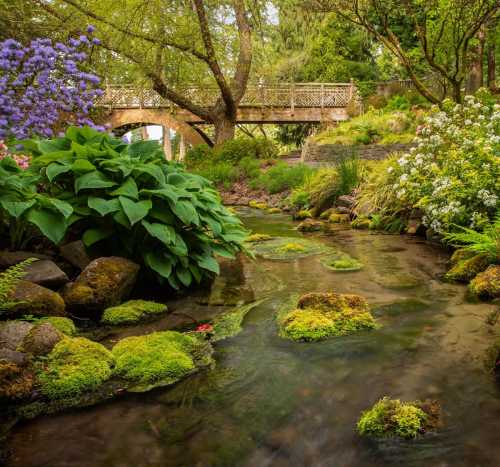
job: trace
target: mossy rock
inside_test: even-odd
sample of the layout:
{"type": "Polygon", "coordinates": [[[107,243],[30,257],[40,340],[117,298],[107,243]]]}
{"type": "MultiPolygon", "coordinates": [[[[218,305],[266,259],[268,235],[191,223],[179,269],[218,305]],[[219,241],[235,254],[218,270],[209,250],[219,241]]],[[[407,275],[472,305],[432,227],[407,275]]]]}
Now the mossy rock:
{"type": "Polygon", "coordinates": [[[490,265],[486,270],[476,275],[476,277],[469,283],[469,291],[474,295],[484,300],[492,300],[500,297],[500,265],[490,265]]]}
{"type": "Polygon", "coordinates": [[[142,336],[129,337],[122,340],[113,347],[112,354],[116,361],[115,375],[127,381],[129,385],[128,390],[134,392],[144,392],[153,388],[173,384],[188,375],[195,372],[199,367],[211,365],[212,361],[211,355],[212,351],[210,344],[193,336],[173,331],[157,332],[142,336]]]}
{"type": "Polygon", "coordinates": [[[323,228],[323,223],[320,221],[315,220],[311,219],[306,219],[297,226],[297,230],[301,231],[302,232],[312,232],[321,231],[323,228]]]}
{"type": "Polygon", "coordinates": [[[255,243],[270,240],[273,238],[271,235],[265,234],[255,233],[247,237],[245,241],[249,243],[255,243]]]}
{"type": "Polygon", "coordinates": [[[263,202],[259,202],[253,200],[249,202],[248,206],[255,209],[266,210],[269,208],[267,203],[263,202]]]}
{"type": "Polygon", "coordinates": [[[375,282],[381,286],[388,289],[395,290],[410,289],[420,287],[423,283],[421,277],[414,274],[403,272],[394,271],[394,274],[385,274],[376,276],[375,282]]]}
{"type": "Polygon", "coordinates": [[[166,312],[167,310],[167,306],[163,304],[151,301],[139,300],[131,300],[118,306],[107,308],[104,312],[101,319],[101,324],[112,325],[125,325],[132,324],[153,319],[166,312]]]}
{"type": "Polygon", "coordinates": [[[299,299],[295,309],[285,306],[278,314],[279,333],[281,337],[297,341],[318,341],[333,337],[347,335],[362,330],[377,328],[376,322],[370,312],[369,305],[363,297],[356,295],[348,295],[332,293],[311,293],[303,296],[299,299]]]}
{"type": "Polygon", "coordinates": [[[0,401],[4,400],[13,401],[23,399],[27,397],[31,394],[33,387],[33,376],[29,369],[13,363],[4,361],[0,359],[0,401]]]}
{"type": "Polygon", "coordinates": [[[312,214],[313,213],[309,210],[301,210],[293,214],[293,219],[296,220],[303,220],[308,219],[313,217],[312,214]]]}
{"type": "Polygon", "coordinates": [[[334,254],[321,259],[321,264],[327,268],[333,271],[338,272],[353,272],[358,271],[363,268],[363,264],[350,256],[345,254],[334,254]]]}
{"type": "Polygon", "coordinates": [[[265,259],[276,260],[293,260],[323,253],[328,254],[333,252],[333,249],[313,240],[303,238],[283,237],[276,237],[266,241],[254,243],[248,246],[252,253],[265,259]]]}
{"type": "Polygon", "coordinates": [[[58,293],[39,285],[26,281],[20,280],[9,298],[14,302],[18,303],[9,311],[9,315],[20,316],[29,315],[37,317],[44,316],[65,316],[65,304],[62,298],[58,293]]]}
{"type": "Polygon", "coordinates": [[[436,430],[440,423],[440,408],[437,403],[430,401],[401,402],[400,400],[393,400],[385,397],[380,400],[370,409],[362,413],[357,425],[357,430],[359,434],[376,438],[395,437],[406,439],[413,439],[430,431],[436,430]]]}
{"type": "Polygon", "coordinates": [[[486,269],[490,263],[488,256],[480,254],[481,255],[476,255],[469,258],[458,260],[444,276],[445,280],[461,282],[469,282],[478,274],[486,269]]]}
{"type": "Polygon", "coordinates": [[[96,390],[111,377],[114,360],[112,355],[105,347],[98,343],[82,337],[73,338],[65,337],[54,348],[40,366],[37,376],[42,394],[51,400],[75,397],[87,392],[96,390]]]}
{"type": "Polygon", "coordinates": [[[371,222],[369,218],[362,216],[358,216],[358,217],[354,219],[351,223],[351,227],[354,229],[369,229],[370,227],[371,222]]]}
{"type": "Polygon", "coordinates": [[[275,207],[267,209],[267,212],[270,214],[276,214],[281,213],[281,209],[277,208],[278,207],[275,207]]]}
{"type": "Polygon", "coordinates": [[[37,320],[36,323],[42,323],[47,322],[49,323],[62,333],[68,336],[75,336],[77,333],[77,329],[74,323],[70,318],[62,317],[45,317],[37,320]]]}
{"type": "Polygon", "coordinates": [[[63,339],[64,335],[49,322],[42,322],[35,325],[24,338],[20,351],[37,356],[41,356],[49,354],[57,344],[59,342],[63,339]]]}
{"type": "Polygon", "coordinates": [[[330,215],[328,219],[330,223],[348,223],[350,220],[350,216],[347,214],[334,213],[330,215]]]}
{"type": "Polygon", "coordinates": [[[464,260],[465,260],[469,259],[477,255],[475,253],[465,249],[459,249],[455,250],[450,259],[450,264],[453,266],[464,260]]]}

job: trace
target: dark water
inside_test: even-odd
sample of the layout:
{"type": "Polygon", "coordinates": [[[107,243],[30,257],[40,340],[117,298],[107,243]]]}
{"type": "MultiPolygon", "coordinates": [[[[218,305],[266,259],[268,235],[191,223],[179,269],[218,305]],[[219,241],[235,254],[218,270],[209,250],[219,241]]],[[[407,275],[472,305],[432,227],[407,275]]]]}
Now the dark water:
{"type": "MultiPolygon", "coordinates": [[[[317,256],[291,262],[245,261],[245,287],[254,289],[256,298],[267,298],[246,317],[243,330],[236,338],[216,344],[217,369],[193,377],[172,388],[134,395],[94,407],[38,419],[19,425],[10,437],[11,467],[69,467],[224,466],[264,467],[269,466],[335,466],[344,467],[415,466],[483,467],[500,465],[500,387],[484,369],[485,350],[499,337],[499,328],[485,323],[494,306],[465,302],[465,287],[439,282],[447,257],[443,251],[412,238],[376,234],[362,231],[340,230],[329,236],[314,236],[364,262],[365,268],[356,273],[335,273],[322,267],[317,256]],[[314,344],[294,343],[277,338],[274,315],[281,303],[297,292],[332,291],[362,294],[370,301],[381,327],[377,330],[314,344]],[[385,395],[405,399],[437,399],[443,407],[444,427],[437,433],[412,442],[390,441],[376,442],[360,438],[354,430],[359,413],[385,395]]],[[[250,210],[243,212],[247,225],[258,232],[280,235],[298,235],[285,215],[266,216],[250,210]]],[[[187,298],[175,304],[176,310],[194,315],[204,308],[187,298]]],[[[147,329],[163,329],[166,322],[158,322],[147,329]]]]}

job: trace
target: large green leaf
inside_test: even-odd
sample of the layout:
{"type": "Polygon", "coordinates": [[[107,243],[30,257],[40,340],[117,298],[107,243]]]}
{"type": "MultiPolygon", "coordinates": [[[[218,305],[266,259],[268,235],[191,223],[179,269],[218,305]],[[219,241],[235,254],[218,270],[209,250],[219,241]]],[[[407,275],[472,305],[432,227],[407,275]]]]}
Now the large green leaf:
{"type": "Polygon", "coordinates": [[[210,271],[219,274],[220,270],[218,262],[211,256],[209,255],[200,255],[196,256],[197,263],[199,267],[210,271]]]}
{"type": "Polygon", "coordinates": [[[173,263],[171,259],[162,253],[152,252],[148,252],[143,255],[143,257],[146,265],[148,266],[163,277],[168,279],[171,274],[172,270],[173,263]]]}
{"type": "Polygon", "coordinates": [[[189,287],[191,285],[192,281],[192,276],[190,271],[189,270],[182,267],[177,267],[176,270],[176,276],[185,287],[189,287]]]}
{"type": "Polygon", "coordinates": [[[152,202],[149,200],[135,202],[123,196],[120,196],[119,199],[121,206],[131,225],[133,225],[147,216],[152,206],[152,202]]]}
{"type": "Polygon", "coordinates": [[[73,163],[71,167],[72,171],[76,173],[85,173],[90,172],[96,170],[96,168],[90,161],[86,159],[80,158],[81,159],[76,159],[73,163]]]}
{"type": "Polygon", "coordinates": [[[188,201],[183,200],[179,200],[174,203],[170,203],[171,208],[175,215],[183,222],[188,225],[191,224],[199,225],[199,219],[198,214],[192,203],[188,201]]]}
{"type": "Polygon", "coordinates": [[[109,229],[99,228],[93,228],[85,231],[82,238],[83,243],[88,247],[102,240],[111,236],[113,232],[109,229]]]}
{"type": "Polygon", "coordinates": [[[32,163],[37,166],[44,166],[49,164],[53,162],[68,162],[68,163],[72,161],[74,157],[72,151],[68,150],[60,150],[62,151],[57,151],[44,154],[34,158],[32,163]]]}
{"type": "Polygon", "coordinates": [[[118,198],[107,200],[102,198],[96,197],[89,197],[87,202],[89,207],[95,210],[102,216],[104,216],[110,213],[118,211],[122,208],[118,199],[118,198]]]}
{"type": "Polygon", "coordinates": [[[52,207],[61,213],[66,219],[70,217],[73,213],[73,209],[72,205],[67,202],[54,198],[45,198],[45,202],[50,206],[52,207]]]}
{"type": "Polygon", "coordinates": [[[164,200],[176,203],[179,197],[177,191],[173,188],[169,186],[166,186],[160,189],[151,189],[153,190],[145,189],[141,190],[140,194],[147,195],[151,195],[164,200]]]}
{"type": "Polygon", "coordinates": [[[142,224],[151,236],[156,238],[166,245],[169,245],[175,241],[176,235],[174,229],[170,226],[158,223],[151,223],[145,220],[142,220],[142,224]]]}
{"type": "Polygon", "coordinates": [[[49,181],[52,182],[58,175],[71,171],[71,166],[68,164],[60,164],[56,162],[54,162],[49,165],[46,170],[46,174],[49,181]]]}
{"type": "Polygon", "coordinates": [[[22,214],[33,206],[36,202],[35,200],[23,201],[14,201],[5,199],[1,199],[0,202],[2,206],[9,214],[15,218],[19,218],[22,214]]]}
{"type": "Polygon", "coordinates": [[[109,195],[116,196],[125,196],[137,200],[138,198],[138,189],[137,185],[135,181],[132,177],[128,177],[122,185],[118,188],[112,191],[109,195]]]}
{"type": "Polygon", "coordinates": [[[77,194],[80,190],[87,189],[108,188],[116,185],[116,183],[99,172],[94,171],[85,174],[79,177],[75,181],[75,191],[77,194]]]}
{"type": "Polygon", "coordinates": [[[160,167],[152,164],[137,164],[134,169],[134,176],[144,174],[146,174],[153,178],[159,185],[165,185],[165,176],[162,171],[160,167]]]}
{"type": "Polygon", "coordinates": [[[181,185],[185,183],[186,183],[187,179],[186,175],[181,173],[172,173],[167,176],[167,182],[168,184],[177,185],[181,185]]]}
{"type": "Polygon", "coordinates": [[[64,237],[68,226],[68,224],[63,215],[47,209],[38,209],[33,207],[28,211],[27,220],[38,227],[41,232],[51,241],[57,245],[64,237]]]}

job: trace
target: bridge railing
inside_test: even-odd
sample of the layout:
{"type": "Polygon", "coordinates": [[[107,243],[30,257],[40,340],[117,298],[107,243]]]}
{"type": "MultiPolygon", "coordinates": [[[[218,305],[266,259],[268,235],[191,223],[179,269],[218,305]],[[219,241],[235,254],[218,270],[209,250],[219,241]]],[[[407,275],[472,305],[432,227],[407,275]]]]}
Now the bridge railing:
{"type": "MultiPolygon", "coordinates": [[[[345,107],[356,95],[356,86],[352,83],[294,83],[257,85],[253,84],[249,85],[243,98],[240,103],[240,107],[261,107],[284,108],[328,108],[345,107]]],[[[104,94],[99,101],[99,105],[114,108],[175,108],[174,104],[160,96],[155,90],[131,85],[107,85],[104,94]]],[[[186,86],[176,90],[181,94],[199,105],[208,106],[215,103],[220,94],[217,87],[186,86]]]]}

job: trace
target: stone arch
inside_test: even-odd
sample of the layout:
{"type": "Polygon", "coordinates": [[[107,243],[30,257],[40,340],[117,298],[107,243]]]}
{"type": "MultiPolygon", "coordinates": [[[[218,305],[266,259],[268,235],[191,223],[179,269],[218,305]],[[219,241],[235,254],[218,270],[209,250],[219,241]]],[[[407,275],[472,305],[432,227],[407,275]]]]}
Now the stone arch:
{"type": "Polygon", "coordinates": [[[171,128],[180,134],[186,142],[192,145],[204,144],[205,142],[201,135],[195,129],[185,122],[175,119],[173,115],[168,111],[163,109],[122,109],[124,110],[115,109],[107,120],[112,129],[118,128],[125,125],[129,125],[138,123],[160,125],[166,128],[171,128]]]}

